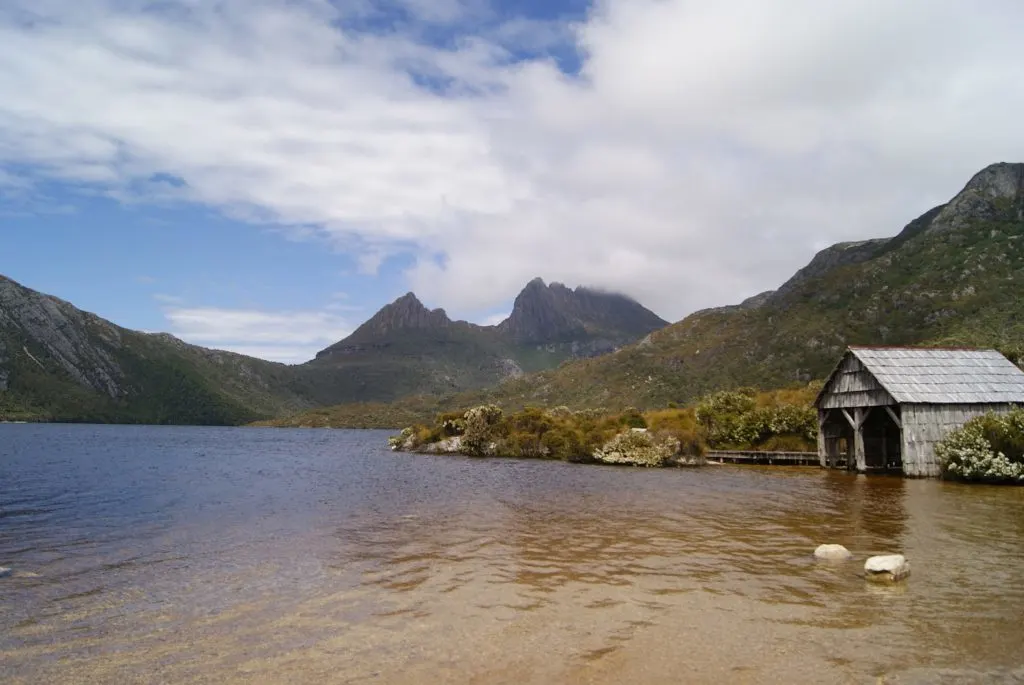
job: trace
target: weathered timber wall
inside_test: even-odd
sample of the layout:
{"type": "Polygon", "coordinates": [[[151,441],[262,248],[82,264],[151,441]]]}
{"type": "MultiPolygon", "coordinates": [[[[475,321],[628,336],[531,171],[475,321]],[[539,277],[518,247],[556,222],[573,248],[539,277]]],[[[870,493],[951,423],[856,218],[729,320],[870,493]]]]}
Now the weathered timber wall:
{"type": "Polygon", "coordinates": [[[826,388],[819,407],[825,409],[867,407],[895,405],[895,401],[858,359],[848,354],[826,388]]]}
{"type": "Polygon", "coordinates": [[[952,432],[960,428],[971,419],[989,412],[1007,413],[1013,405],[1005,404],[946,404],[940,405],[918,404],[907,404],[902,406],[902,462],[904,475],[915,477],[936,477],[940,475],[940,469],[934,450],[935,445],[952,432]]]}

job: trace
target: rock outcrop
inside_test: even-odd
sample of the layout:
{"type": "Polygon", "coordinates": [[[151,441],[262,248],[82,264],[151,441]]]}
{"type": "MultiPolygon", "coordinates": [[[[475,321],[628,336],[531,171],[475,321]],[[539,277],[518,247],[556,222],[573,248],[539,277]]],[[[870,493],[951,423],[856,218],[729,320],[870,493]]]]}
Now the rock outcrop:
{"type": "Polygon", "coordinates": [[[931,222],[927,230],[938,232],[959,230],[973,222],[1001,218],[1024,220],[1024,163],[997,163],[987,167],[973,176],[961,192],[942,208],[931,222]]]}
{"type": "MultiPolygon", "coordinates": [[[[65,373],[81,385],[113,398],[123,396],[126,392],[124,374],[113,354],[122,344],[121,330],[95,315],[77,309],[68,302],[30,290],[0,275],[0,334],[6,333],[7,344],[0,343],[0,364],[8,360],[12,353],[19,353],[41,367],[45,366],[40,357],[51,360],[65,373]],[[29,346],[37,348],[37,353],[33,354],[29,346]]],[[[0,370],[3,389],[7,386],[9,371],[0,370]]]]}

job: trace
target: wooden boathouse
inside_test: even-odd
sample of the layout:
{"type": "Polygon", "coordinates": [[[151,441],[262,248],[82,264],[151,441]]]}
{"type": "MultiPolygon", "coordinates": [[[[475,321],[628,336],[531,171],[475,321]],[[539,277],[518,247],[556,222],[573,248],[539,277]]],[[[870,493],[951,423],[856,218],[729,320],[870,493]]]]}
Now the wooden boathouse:
{"type": "Polygon", "coordinates": [[[934,477],[941,474],[934,450],[934,445],[972,418],[992,411],[1004,414],[1015,405],[1024,405],[1024,373],[996,350],[849,347],[816,399],[819,427],[818,450],[821,467],[844,468],[861,472],[880,471],[899,472],[911,477],[934,477]]]}

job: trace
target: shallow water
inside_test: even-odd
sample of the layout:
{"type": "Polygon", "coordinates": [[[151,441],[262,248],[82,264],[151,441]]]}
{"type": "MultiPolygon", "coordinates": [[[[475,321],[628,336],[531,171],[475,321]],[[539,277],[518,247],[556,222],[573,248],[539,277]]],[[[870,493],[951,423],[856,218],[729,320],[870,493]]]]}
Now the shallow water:
{"type": "Polygon", "coordinates": [[[0,565],[15,568],[15,576],[0,579],[0,680],[6,683],[83,682],[680,683],[848,683],[1024,682],[1024,490],[849,475],[804,468],[711,466],[697,470],[653,470],[393,454],[383,448],[385,432],[364,431],[0,425],[0,565]],[[868,585],[859,574],[866,555],[903,551],[914,568],[909,581],[895,586],[868,585]],[[814,563],[810,552],[821,542],[842,542],[857,555],[849,564],[814,563]]]}

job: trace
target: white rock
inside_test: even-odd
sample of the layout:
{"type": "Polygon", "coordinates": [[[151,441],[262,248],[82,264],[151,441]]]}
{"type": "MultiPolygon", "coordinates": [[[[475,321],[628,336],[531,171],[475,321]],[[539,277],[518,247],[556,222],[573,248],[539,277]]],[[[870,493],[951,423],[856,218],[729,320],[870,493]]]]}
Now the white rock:
{"type": "Polygon", "coordinates": [[[0,578],[12,575],[14,571],[10,568],[6,567],[0,567],[0,578]]]}
{"type": "Polygon", "coordinates": [[[902,554],[894,554],[870,557],[866,560],[864,569],[866,576],[869,580],[894,581],[901,580],[910,574],[910,565],[902,554]]]}
{"type": "Polygon", "coordinates": [[[852,557],[852,553],[842,545],[836,544],[822,544],[817,547],[814,552],[815,558],[825,560],[847,560],[852,557]]]}

